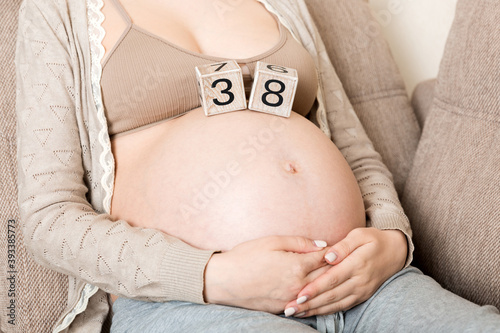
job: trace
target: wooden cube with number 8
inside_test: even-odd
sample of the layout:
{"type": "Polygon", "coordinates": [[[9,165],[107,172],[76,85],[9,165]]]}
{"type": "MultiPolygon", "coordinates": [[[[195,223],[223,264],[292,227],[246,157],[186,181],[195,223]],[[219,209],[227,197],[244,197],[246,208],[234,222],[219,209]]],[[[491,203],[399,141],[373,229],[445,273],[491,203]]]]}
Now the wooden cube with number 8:
{"type": "Polygon", "coordinates": [[[298,79],[297,71],[294,69],[262,62],[258,62],[255,70],[254,81],[249,101],[249,109],[251,110],[263,112],[285,117],[289,117],[290,115],[297,87],[298,79]]]}
{"type": "Polygon", "coordinates": [[[201,104],[207,116],[245,109],[247,108],[245,93],[241,68],[234,59],[218,63],[200,66],[196,67],[196,72],[201,104]]]}

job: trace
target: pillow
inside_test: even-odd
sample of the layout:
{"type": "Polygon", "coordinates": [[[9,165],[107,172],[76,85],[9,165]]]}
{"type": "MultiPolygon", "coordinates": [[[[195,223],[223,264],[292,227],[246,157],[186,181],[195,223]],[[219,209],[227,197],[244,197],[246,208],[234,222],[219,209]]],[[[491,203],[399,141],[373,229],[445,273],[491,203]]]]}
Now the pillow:
{"type": "Polygon", "coordinates": [[[381,155],[385,164],[394,176],[394,183],[400,196],[402,193],[405,181],[409,172],[420,135],[420,128],[410,104],[403,80],[376,19],[372,17],[369,4],[364,0],[336,0],[332,1],[316,0],[308,0],[307,4],[324,42],[333,65],[343,85],[353,107],[375,148],[381,155]]]}
{"type": "Polygon", "coordinates": [[[412,96],[411,103],[418,121],[421,128],[424,128],[425,120],[431,108],[434,95],[434,90],[436,82],[436,79],[430,79],[420,83],[416,86],[412,96]]]}
{"type": "Polygon", "coordinates": [[[446,47],[434,93],[434,99],[424,127],[422,136],[404,192],[403,205],[410,219],[414,233],[416,265],[448,289],[478,304],[492,304],[500,308],[500,38],[499,1],[485,0],[458,0],[456,16],[446,47]]]}

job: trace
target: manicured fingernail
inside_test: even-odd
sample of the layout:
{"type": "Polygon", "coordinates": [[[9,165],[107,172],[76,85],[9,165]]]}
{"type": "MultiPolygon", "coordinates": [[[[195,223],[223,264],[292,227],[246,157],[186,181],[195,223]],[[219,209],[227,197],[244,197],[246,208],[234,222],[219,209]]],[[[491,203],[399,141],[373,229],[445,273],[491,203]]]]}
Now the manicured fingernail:
{"type": "Polygon", "coordinates": [[[307,312],[302,312],[294,316],[297,317],[301,317],[305,315],[306,313],[307,312]]]}
{"type": "Polygon", "coordinates": [[[335,253],[331,252],[326,255],[325,254],[325,258],[328,262],[332,262],[335,261],[337,257],[335,253]]]}
{"type": "Polygon", "coordinates": [[[301,296],[303,297],[299,297],[296,302],[298,303],[296,304],[302,304],[306,302],[308,298],[306,297],[308,296],[301,296]]]}
{"type": "Polygon", "coordinates": [[[286,309],[285,309],[284,313],[286,317],[288,317],[294,315],[297,310],[295,309],[297,308],[291,307],[286,309]]]}
{"type": "Polygon", "coordinates": [[[315,246],[320,247],[318,248],[323,248],[327,246],[327,243],[325,241],[319,240],[315,240],[314,242],[315,246]]]}

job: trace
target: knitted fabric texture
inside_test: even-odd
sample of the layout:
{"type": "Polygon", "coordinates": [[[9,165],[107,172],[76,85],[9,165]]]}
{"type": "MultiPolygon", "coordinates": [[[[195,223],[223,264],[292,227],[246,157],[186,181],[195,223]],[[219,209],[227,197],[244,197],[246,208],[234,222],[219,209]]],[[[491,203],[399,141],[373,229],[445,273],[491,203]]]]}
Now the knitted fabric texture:
{"type": "Polygon", "coordinates": [[[500,77],[500,47],[499,22],[500,2],[487,0],[470,1],[459,0],[455,20],[448,40],[437,83],[432,107],[427,118],[413,166],[406,185],[403,201],[414,231],[417,265],[448,289],[478,304],[492,304],[500,308],[500,77]]]}
{"type": "Polygon", "coordinates": [[[22,233],[17,205],[17,186],[16,139],[15,102],[15,81],[14,54],[17,29],[18,10],[22,0],[13,0],[0,2],[0,63],[2,67],[0,74],[0,98],[1,102],[0,117],[0,234],[0,261],[2,265],[0,269],[0,331],[5,333],[24,332],[49,332],[55,322],[66,306],[68,289],[68,277],[38,265],[26,251],[24,244],[24,237],[22,233]]]}

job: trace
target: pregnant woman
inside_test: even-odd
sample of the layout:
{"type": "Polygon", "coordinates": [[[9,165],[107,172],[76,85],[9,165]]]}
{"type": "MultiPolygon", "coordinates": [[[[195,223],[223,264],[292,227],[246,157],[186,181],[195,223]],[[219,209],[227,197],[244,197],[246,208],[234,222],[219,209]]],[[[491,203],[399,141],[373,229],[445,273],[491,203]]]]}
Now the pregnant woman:
{"type": "Polygon", "coordinates": [[[69,276],[68,305],[53,331],[100,332],[113,300],[113,331],[311,331],[346,331],[379,325],[407,329],[408,325],[436,327],[436,320],[448,327],[495,327],[499,319],[492,309],[478,307],[447,292],[413,268],[408,268],[413,248],[408,222],[401,208],[389,174],[352,111],[303,1],[156,1],[114,0],[98,1],[27,1],[21,9],[18,50],[19,200],[27,246],[40,263],[69,276]],[[290,118],[244,110],[206,118],[198,100],[194,67],[234,58],[243,69],[248,89],[257,60],[297,69],[300,82],[290,118]],[[431,295],[435,299],[433,315],[402,323],[393,319],[424,311],[431,295]]]}

